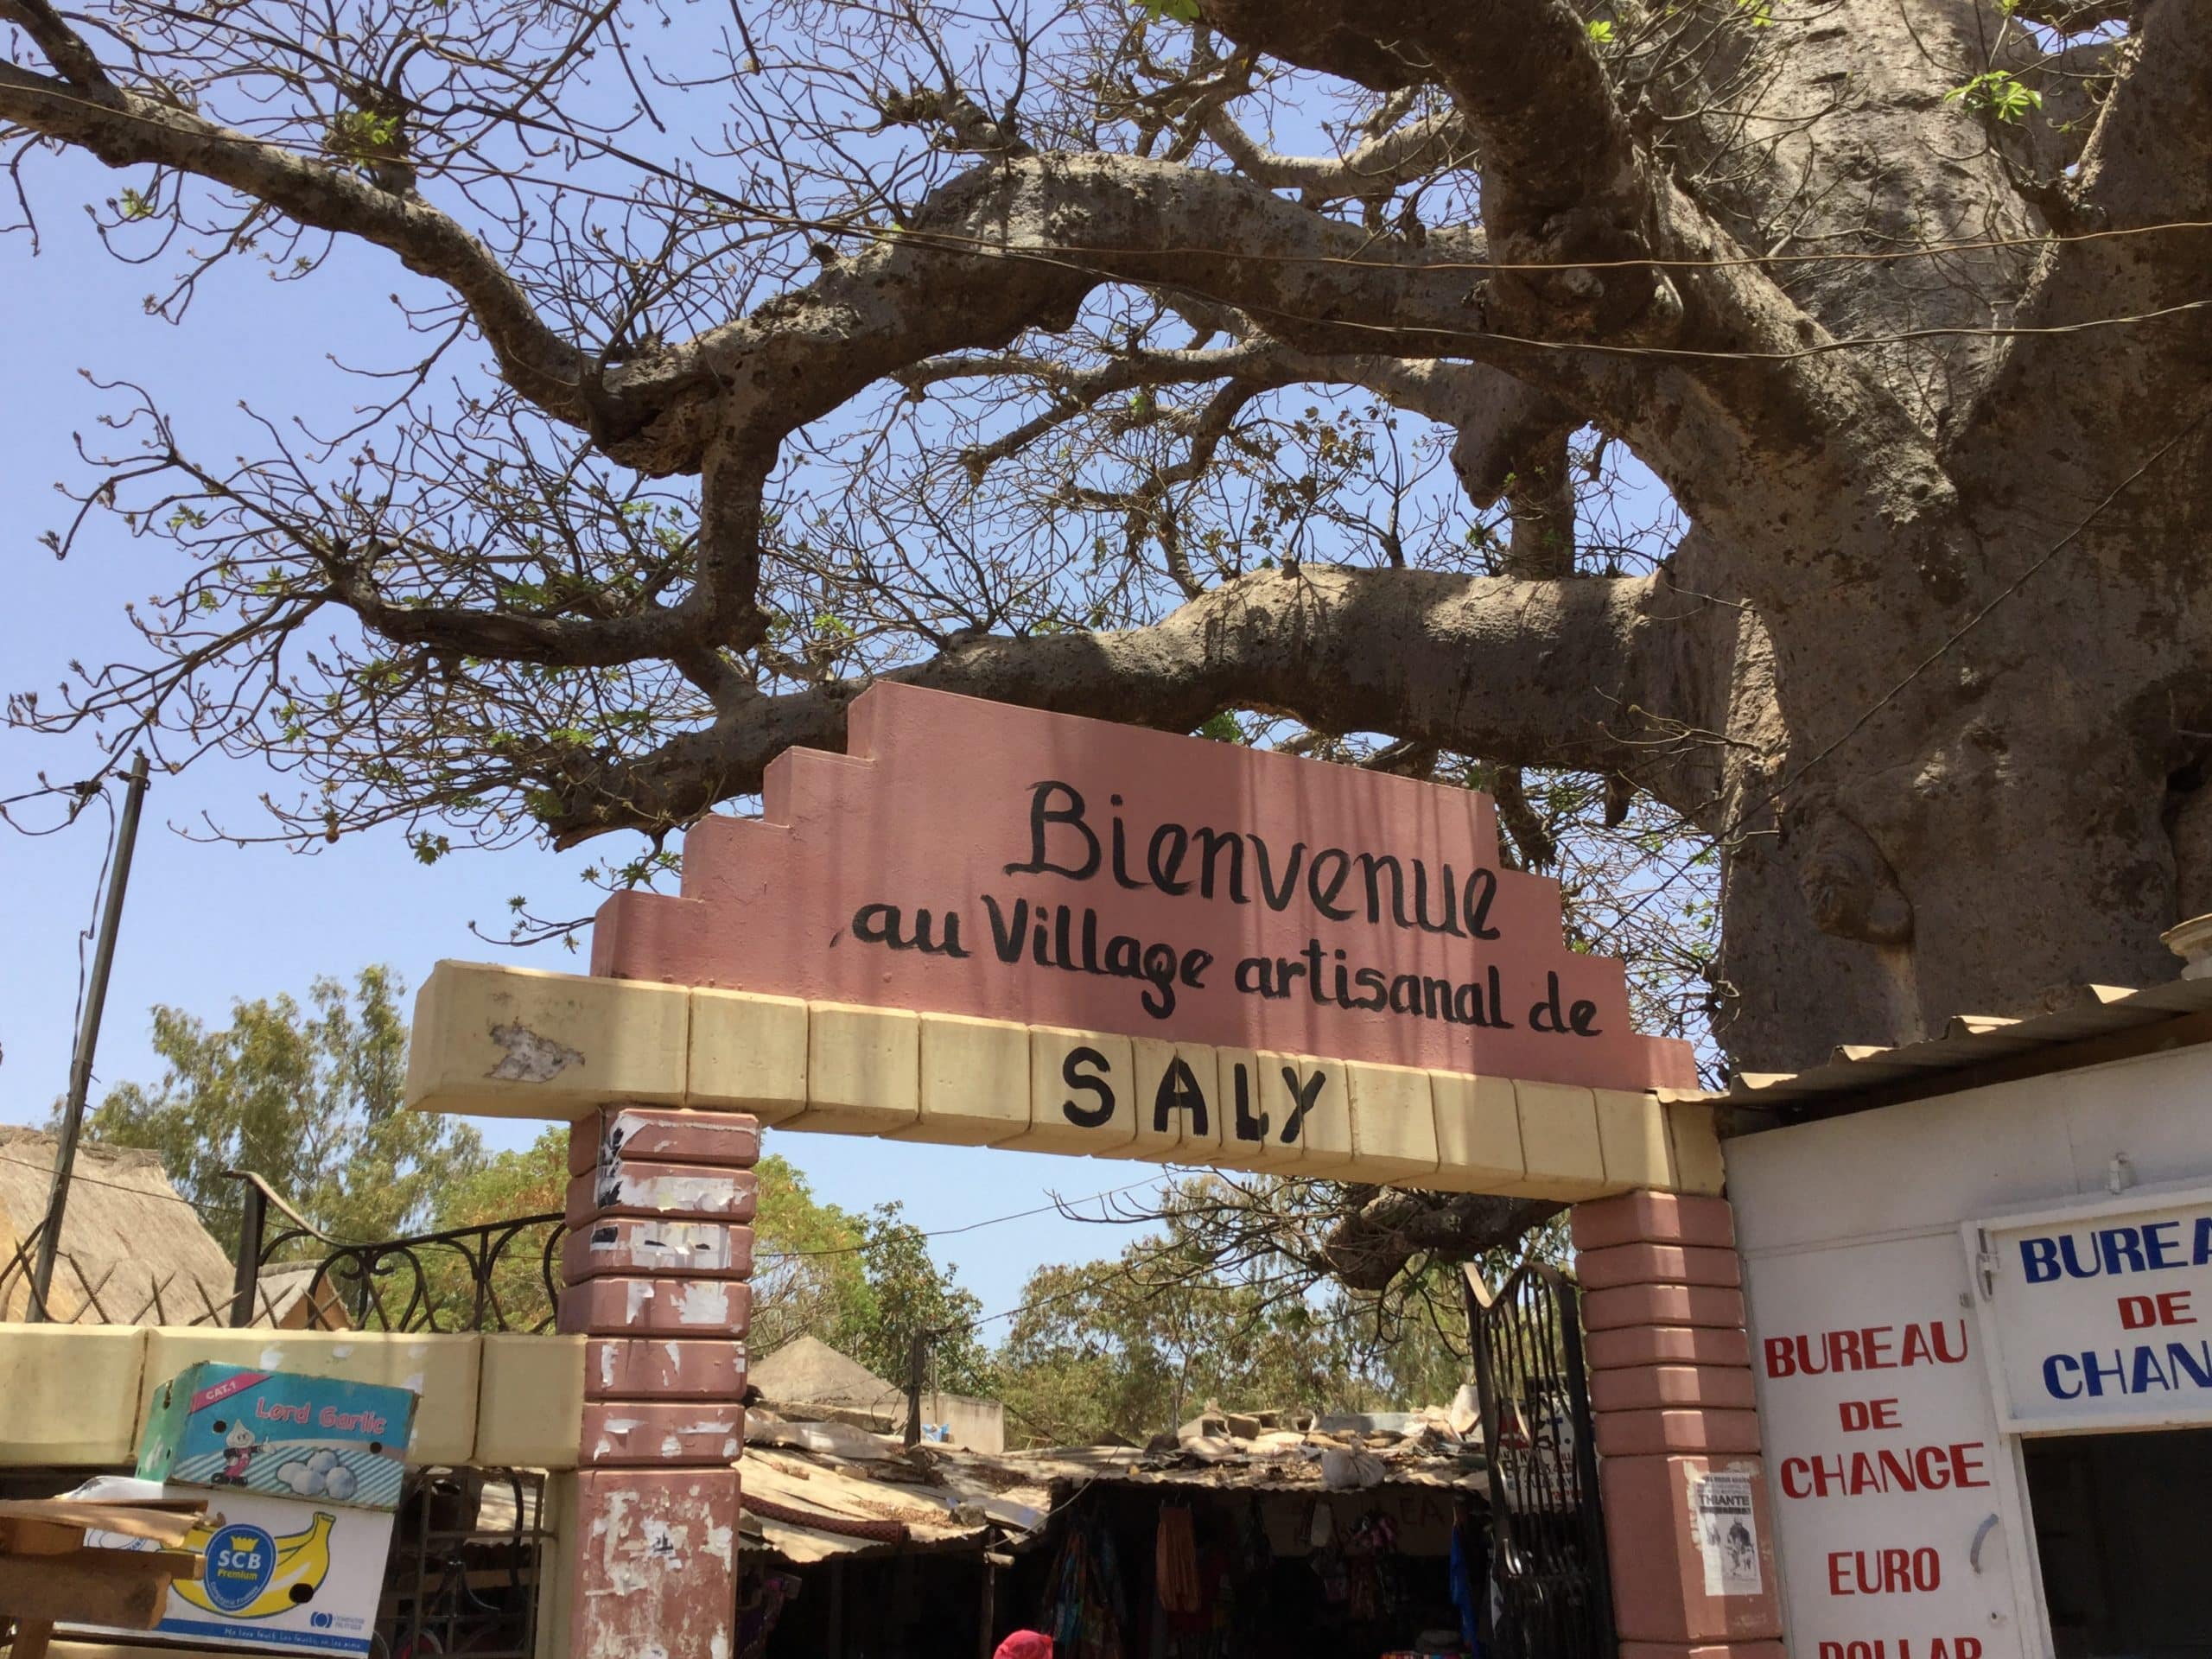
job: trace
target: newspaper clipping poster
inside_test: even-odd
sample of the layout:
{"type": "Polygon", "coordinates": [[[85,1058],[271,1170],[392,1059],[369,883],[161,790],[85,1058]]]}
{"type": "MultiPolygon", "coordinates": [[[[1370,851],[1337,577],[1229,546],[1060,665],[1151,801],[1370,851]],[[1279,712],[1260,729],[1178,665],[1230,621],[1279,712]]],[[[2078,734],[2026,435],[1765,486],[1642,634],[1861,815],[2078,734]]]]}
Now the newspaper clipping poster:
{"type": "Polygon", "coordinates": [[[1713,1597],[1759,1595],[1763,1583],[1752,1501],[1751,1475],[1742,1471],[1710,1471],[1688,1475],[1688,1493],[1690,1512],[1703,1565],[1705,1593],[1713,1597]]]}

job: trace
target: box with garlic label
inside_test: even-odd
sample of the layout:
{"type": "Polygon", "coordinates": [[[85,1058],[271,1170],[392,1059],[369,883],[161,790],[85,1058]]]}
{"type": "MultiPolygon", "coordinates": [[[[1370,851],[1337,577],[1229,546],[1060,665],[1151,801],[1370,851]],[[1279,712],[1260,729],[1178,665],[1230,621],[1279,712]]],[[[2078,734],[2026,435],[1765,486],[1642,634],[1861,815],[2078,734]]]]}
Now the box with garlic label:
{"type": "Polygon", "coordinates": [[[398,1503],[416,1396],[410,1389],[203,1362],[192,1366],[156,1389],[136,1464],[138,1477],[175,1485],[245,1491],[357,1509],[391,1510],[398,1503]]]}

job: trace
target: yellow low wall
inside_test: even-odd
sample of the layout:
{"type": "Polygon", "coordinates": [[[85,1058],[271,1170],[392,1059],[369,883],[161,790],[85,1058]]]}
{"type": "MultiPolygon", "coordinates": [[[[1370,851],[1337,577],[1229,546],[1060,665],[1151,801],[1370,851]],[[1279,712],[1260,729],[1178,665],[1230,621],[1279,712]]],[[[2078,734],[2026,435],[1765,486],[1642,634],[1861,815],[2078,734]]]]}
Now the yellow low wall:
{"type": "Polygon", "coordinates": [[[407,1459],[413,1463],[572,1469],[580,1444],[583,1387],[583,1338],[557,1335],[272,1332],[206,1327],[159,1328],[0,1324],[0,1465],[111,1466],[133,1463],[147,1405],[156,1387],[200,1360],[414,1388],[421,1396],[407,1459]]]}
{"type": "Polygon", "coordinates": [[[142,1383],[149,1332],[145,1328],[0,1324],[0,1466],[42,1465],[97,1465],[134,1463],[141,1415],[142,1383]]]}

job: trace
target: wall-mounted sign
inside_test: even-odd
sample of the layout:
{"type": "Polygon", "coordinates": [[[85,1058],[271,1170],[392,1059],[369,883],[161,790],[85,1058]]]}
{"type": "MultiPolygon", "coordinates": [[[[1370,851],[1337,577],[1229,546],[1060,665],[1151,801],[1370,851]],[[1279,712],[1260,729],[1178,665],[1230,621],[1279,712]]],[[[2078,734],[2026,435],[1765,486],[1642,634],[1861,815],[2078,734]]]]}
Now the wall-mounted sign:
{"type": "MultiPolygon", "coordinates": [[[[2027,1650],[2013,1610],[2012,1559],[1998,1464],[2006,1452],[1998,1434],[1962,1262],[1949,1231],[1746,1257],[1745,1275],[1754,1369],[1792,1654],[1806,1659],[2025,1659],[2027,1650]]],[[[1820,1173],[1806,1172],[1801,1200],[1817,1203],[1820,1173]]]]}
{"type": "Polygon", "coordinates": [[[594,926],[594,974],[1128,1034],[1133,1037],[1629,1090],[1695,1086],[1690,1048],[1632,1031],[1621,964],[1567,948],[1555,882],[1501,868],[1493,804],[1486,795],[1268,752],[885,683],[862,693],[849,714],[849,755],[792,749],[767,769],[762,819],[709,817],[688,832],[680,896],[623,893],[604,906],[594,926]]]}
{"type": "Polygon", "coordinates": [[[2143,1195],[1972,1224],[1964,1230],[2005,1429],[2024,1433],[2164,1427],[2212,1423],[2212,1192],[2143,1195]]]}

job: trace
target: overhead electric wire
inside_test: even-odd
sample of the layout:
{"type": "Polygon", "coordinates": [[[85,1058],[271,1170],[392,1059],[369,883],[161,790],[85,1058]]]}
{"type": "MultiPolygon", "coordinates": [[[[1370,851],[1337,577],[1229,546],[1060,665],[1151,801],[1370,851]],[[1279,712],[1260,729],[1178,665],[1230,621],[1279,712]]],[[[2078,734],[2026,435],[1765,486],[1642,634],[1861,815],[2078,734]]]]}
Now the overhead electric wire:
{"type": "MultiPolygon", "coordinates": [[[[946,1228],[920,1230],[916,1235],[924,1239],[948,1237],[1051,1212],[1065,1213],[1069,1204],[1081,1206],[1153,1184],[1154,1178],[1147,1178],[1064,1203],[1058,1200],[1027,1210],[946,1228]]],[[[761,1252],[756,1259],[765,1261],[808,1259],[861,1254],[871,1247],[865,1243],[804,1250],[761,1252]]]]}

